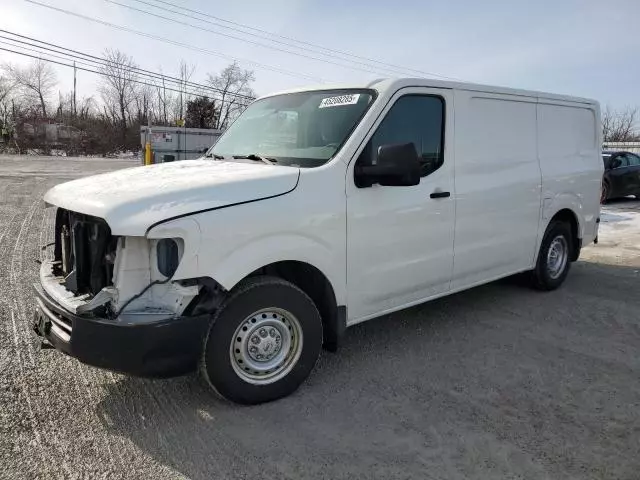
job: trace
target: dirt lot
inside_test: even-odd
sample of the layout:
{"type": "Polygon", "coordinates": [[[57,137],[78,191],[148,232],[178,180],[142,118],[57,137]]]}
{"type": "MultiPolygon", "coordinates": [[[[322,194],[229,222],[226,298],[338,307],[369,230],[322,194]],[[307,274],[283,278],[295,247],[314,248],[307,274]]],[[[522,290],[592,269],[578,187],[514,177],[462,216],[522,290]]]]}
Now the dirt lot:
{"type": "Polygon", "coordinates": [[[0,478],[36,478],[225,478],[337,478],[639,479],[640,466],[640,201],[622,200],[605,208],[599,245],[586,248],[562,289],[544,294],[532,291],[513,280],[494,283],[349,329],[344,347],[336,354],[324,354],[312,377],[294,396],[259,407],[239,407],[216,400],[194,376],[162,381],[131,378],[85,366],[55,351],[41,350],[30,328],[33,303],[30,285],[36,280],[40,247],[51,240],[51,214],[43,209],[41,198],[46,189],[63,180],[135,164],[129,161],[48,158],[22,159],[0,157],[0,444],[0,478]]]}

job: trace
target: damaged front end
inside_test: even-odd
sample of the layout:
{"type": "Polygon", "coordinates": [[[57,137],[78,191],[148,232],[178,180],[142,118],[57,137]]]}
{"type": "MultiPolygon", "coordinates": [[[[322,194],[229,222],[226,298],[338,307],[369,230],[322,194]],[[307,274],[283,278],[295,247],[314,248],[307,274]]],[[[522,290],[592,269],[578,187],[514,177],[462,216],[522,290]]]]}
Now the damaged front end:
{"type": "Polygon", "coordinates": [[[112,281],[117,245],[117,237],[113,237],[109,227],[104,220],[91,216],[73,212],[60,208],[56,212],[54,242],[54,258],[52,262],[45,262],[41,270],[41,279],[44,286],[54,282],[76,297],[74,312],[85,305],[84,301],[96,296],[106,287],[113,285],[112,281]]]}
{"type": "Polygon", "coordinates": [[[152,240],[142,237],[113,236],[108,225],[101,219],[58,208],[56,215],[54,259],[43,263],[41,269],[41,284],[45,291],[71,312],[77,314],[88,314],[129,323],[141,322],[181,315],[202,287],[196,281],[171,281],[184,251],[183,239],[168,239],[152,240]]]}
{"type": "Polygon", "coordinates": [[[135,374],[156,376],[183,373],[195,366],[201,341],[210,315],[201,314],[203,301],[210,305],[213,297],[219,296],[216,284],[206,279],[173,279],[185,250],[184,240],[180,238],[151,239],[140,237],[112,235],[109,225],[102,219],[58,208],[56,213],[53,258],[42,263],[39,283],[35,285],[36,295],[35,331],[59,349],[89,364],[135,374]]]}

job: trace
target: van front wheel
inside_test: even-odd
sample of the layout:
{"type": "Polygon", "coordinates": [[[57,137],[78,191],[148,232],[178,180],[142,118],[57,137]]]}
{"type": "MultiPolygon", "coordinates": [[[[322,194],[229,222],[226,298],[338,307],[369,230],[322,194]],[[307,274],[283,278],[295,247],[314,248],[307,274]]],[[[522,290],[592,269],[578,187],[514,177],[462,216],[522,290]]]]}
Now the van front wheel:
{"type": "Polygon", "coordinates": [[[201,372],[206,381],[224,398],[241,404],[256,404],[274,400],[292,394],[309,375],[319,357],[322,341],[322,324],[320,315],[313,301],[294,284],[275,277],[260,276],[250,278],[242,282],[235,288],[213,318],[204,346],[201,364],[201,372]]]}
{"type": "Polygon", "coordinates": [[[567,223],[558,221],[553,221],[548,226],[542,241],[535,268],[532,272],[532,283],[535,289],[550,291],[558,288],[564,281],[569,271],[571,263],[570,259],[573,246],[572,241],[571,228],[567,223]]]}

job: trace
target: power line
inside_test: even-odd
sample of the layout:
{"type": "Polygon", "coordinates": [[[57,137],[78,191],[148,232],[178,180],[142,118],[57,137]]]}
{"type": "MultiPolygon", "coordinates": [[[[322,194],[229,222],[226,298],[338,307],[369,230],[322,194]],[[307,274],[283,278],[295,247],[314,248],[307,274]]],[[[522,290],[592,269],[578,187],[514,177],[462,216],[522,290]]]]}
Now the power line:
{"type": "MultiPolygon", "coordinates": [[[[109,65],[113,63],[104,58],[82,52],[48,42],[12,32],[6,30],[0,29],[0,31],[17,37],[24,38],[47,46],[42,46],[20,40],[13,39],[0,35],[0,37],[32,46],[57,53],[61,53],[68,56],[103,65],[109,65]],[[56,50],[47,47],[54,47],[56,50]],[[65,50],[61,52],[57,50],[65,50]]],[[[212,91],[238,97],[242,97],[251,100],[255,97],[242,94],[230,92],[226,92],[221,89],[208,85],[198,83],[164,74],[151,71],[136,66],[126,65],[120,65],[136,73],[153,77],[159,80],[163,80],[212,91]]]]}
{"type": "MultiPolygon", "coordinates": [[[[132,82],[187,95],[196,96],[206,96],[211,98],[221,100],[218,93],[207,92],[206,88],[201,88],[197,86],[185,85],[183,89],[176,89],[182,87],[182,85],[171,85],[167,86],[156,83],[148,83],[133,79],[131,79],[132,82]],[[191,88],[188,91],[187,87],[191,88]]],[[[73,61],[78,65],[83,65],[86,67],[100,68],[106,66],[102,64],[90,64],[68,58],[63,56],[57,55],[21,45],[17,45],[0,40],[0,44],[6,45],[39,54],[38,56],[29,56],[65,66],[73,68],[73,65],[65,64],[50,60],[50,58],[55,58],[67,61],[73,61]],[[46,53],[46,58],[41,55],[46,53]]],[[[76,69],[94,73],[105,77],[120,78],[114,75],[111,75],[99,70],[98,71],[76,66],[76,69]]],[[[117,66],[122,68],[124,71],[138,75],[140,74],[127,68],[125,65],[117,64],[117,66]]],[[[143,74],[141,76],[143,80],[153,81],[158,79],[155,77],[149,77],[143,74]]],[[[241,98],[251,101],[255,98],[243,96],[241,98]]],[[[228,92],[229,96],[233,97],[238,94],[232,92],[228,92]]],[[[14,53],[21,54],[23,53],[5,49],[14,53]]],[[[0,38],[7,38],[1,36],[0,38]]]]}
{"type": "Polygon", "coordinates": [[[324,82],[324,80],[313,76],[287,70],[250,60],[238,58],[215,51],[176,41],[163,37],[136,30],[92,17],[49,5],[35,0],[24,0],[24,1],[62,13],[106,26],[112,28],[159,41],[191,50],[234,61],[241,61],[263,69],[318,82],[324,82]]]}
{"type": "MultiPolygon", "coordinates": [[[[433,76],[447,79],[458,80],[458,79],[437,74],[431,72],[427,72],[384,62],[366,57],[357,55],[347,52],[333,49],[309,42],[275,33],[264,30],[241,23],[228,20],[221,17],[215,16],[208,13],[188,8],[183,6],[179,6],[163,0],[151,0],[155,2],[166,5],[209,18],[225,23],[270,36],[297,43],[336,54],[367,61],[368,63],[377,64],[402,71],[413,72],[422,75],[433,76]]],[[[141,3],[147,3],[140,0],[132,0],[141,3]]],[[[228,28],[221,25],[217,25],[224,28],[228,28]]],[[[248,34],[250,32],[243,32],[248,34]]]]}
{"type": "MultiPolygon", "coordinates": [[[[62,63],[50,59],[53,58],[68,61],[72,61],[70,58],[40,51],[36,49],[14,44],[0,40],[0,44],[17,48],[39,54],[40,55],[30,55],[23,52],[7,49],[1,49],[21,55],[25,55],[34,58],[68,67],[74,68],[72,64],[62,63]]],[[[171,86],[167,87],[154,83],[147,83],[139,80],[131,79],[132,82],[154,87],[159,88],[163,88],[170,91],[195,96],[210,96],[218,100],[219,98],[212,95],[207,95],[201,90],[177,90],[171,86]]],[[[76,69],[107,77],[118,78],[120,77],[103,72],[79,67],[77,65],[82,65],[86,67],[99,67],[103,65],[95,65],[73,60],[76,63],[76,69]]],[[[142,79],[151,81],[154,80],[143,76],[142,79]]],[[[124,68],[125,72],[136,73],[129,70],[124,68]]],[[[125,67],[120,65],[120,67],[125,67]]]]}
{"type": "MultiPolygon", "coordinates": [[[[68,64],[40,56],[0,47],[1,50],[28,57],[71,68],[74,68],[72,64],[68,64]]],[[[165,87],[166,90],[198,97],[204,97],[208,96],[200,93],[189,91],[177,90],[170,87],[165,87]]],[[[118,78],[117,76],[98,71],[75,66],[77,70],[85,71],[96,74],[101,76],[113,78],[118,78]]],[[[158,85],[144,82],[139,80],[131,80],[131,82],[152,87],[158,87],[158,85]]]]}
{"type": "MultiPolygon", "coordinates": [[[[208,23],[217,27],[229,30],[260,39],[297,49],[325,56],[326,57],[356,64],[372,69],[382,69],[394,75],[403,74],[413,70],[400,67],[391,66],[387,66],[383,63],[368,59],[370,61],[364,62],[352,59],[338,58],[335,54],[315,49],[293,44],[291,42],[301,42],[292,40],[288,41],[284,41],[267,37],[263,35],[245,31],[240,28],[231,27],[212,21],[203,19],[193,15],[179,11],[158,6],[143,0],[131,0],[157,9],[200,21],[201,22],[208,23]],[[380,66],[372,65],[372,63],[382,65],[380,66]]],[[[153,15],[149,12],[132,7],[110,0],[106,0],[107,2],[153,15]]],[[[280,49],[269,45],[257,44],[263,46],[295,55],[299,55],[299,53],[280,49]]],[[[254,43],[243,38],[239,38],[234,36],[229,37],[247,42],[254,43]]],[[[164,4],[179,8],[181,8],[168,2],[161,2],[164,4]]],[[[226,36],[226,35],[215,31],[207,30],[212,33],[226,36]]],[[[325,60],[312,57],[304,56],[310,58],[324,62],[325,60]]],[[[341,53],[342,57],[351,55],[341,53]]],[[[339,64],[342,66],[352,68],[351,66],[339,64]]],[[[203,12],[197,14],[207,16],[203,12]]],[[[161,18],[173,21],[162,16],[161,18]]],[[[430,74],[436,76],[441,76],[434,74],[430,74]]]]}
{"type": "Polygon", "coordinates": [[[347,65],[334,61],[320,58],[270,45],[229,34],[220,32],[207,28],[173,18],[154,13],[143,9],[138,8],[112,0],[104,0],[110,3],[141,13],[196,29],[204,31],[228,38],[237,40],[254,45],[272,49],[273,50],[321,62],[368,73],[381,74],[388,75],[389,72],[382,72],[378,69],[369,68],[352,65],[347,65]]]}
{"type": "MultiPolygon", "coordinates": [[[[100,57],[64,47],[48,42],[30,37],[5,30],[0,29],[1,32],[45,45],[44,46],[0,35],[0,38],[2,38],[52,52],[62,54],[68,57],[79,59],[103,66],[108,66],[114,63],[106,59],[100,57]]],[[[249,100],[253,100],[254,97],[247,95],[231,92],[226,92],[218,88],[163,74],[147,70],[134,66],[118,64],[123,67],[137,74],[151,77],[155,79],[201,89],[249,100]]],[[[95,67],[95,65],[89,65],[85,64],[86,66],[95,67]]],[[[49,54],[51,56],[55,57],[55,55],[49,54]]],[[[69,58],[63,58],[65,61],[69,58]]]]}
{"type": "MultiPolygon", "coordinates": [[[[0,35],[0,39],[10,40],[12,43],[6,41],[0,40],[0,44],[2,44],[6,46],[10,46],[15,48],[19,48],[23,50],[34,52],[34,53],[45,54],[49,57],[55,58],[68,61],[71,59],[65,56],[55,55],[54,53],[50,53],[44,52],[35,48],[30,48],[26,46],[14,43],[18,41],[16,41],[0,35]]],[[[77,65],[83,65],[89,67],[95,67],[95,65],[77,61],[77,65]]],[[[25,44],[30,45],[26,41],[25,44]]]]}

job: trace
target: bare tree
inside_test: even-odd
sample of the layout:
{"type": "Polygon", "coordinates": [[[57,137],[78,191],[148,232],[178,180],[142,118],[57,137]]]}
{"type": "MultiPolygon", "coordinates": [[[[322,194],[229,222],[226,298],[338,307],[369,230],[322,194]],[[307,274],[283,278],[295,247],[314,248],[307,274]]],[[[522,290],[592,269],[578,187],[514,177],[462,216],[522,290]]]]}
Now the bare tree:
{"type": "Polygon", "coordinates": [[[11,64],[5,64],[4,69],[10,80],[20,89],[22,94],[27,98],[31,99],[39,104],[43,118],[47,116],[46,102],[57,83],[57,79],[55,73],[50,64],[40,59],[38,59],[24,67],[11,64]]]}
{"type": "Polygon", "coordinates": [[[148,123],[149,117],[152,113],[152,100],[154,96],[153,89],[150,85],[140,85],[134,98],[136,118],[137,123],[142,125],[148,123]]]}
{"type": "Polygon", "coordinates": [[[242,70],[235,61],[223,70],[220,74],[215,76],[208,74],[208,78],[207,83],[218,90],[217,107],[217,113],[214,124],[214,128],[223,129],[227,127],[249,104],[255,96],[255,94],[250,85],[255,79],[254,72],[249,70],[242,70]]]}
{"type": "Polygon", "coordinates": [[[187,92],[187,83],[189,82],[195,71],[195,65],[191,65],[182,60],[181,59],[179,66],[179,77],[180,81],[179,86],[180,93],[177,99],[177,107],[176,118],[180,120],[184,120],[186,106],[190,99],[190,96],[187,92]]]}
{"type": "Polygon", "coordinates": [[[78,118],[84,120],[90,117],[96,109],[96,103],[93,97],[83,97],[79,105],[77,112],[78,118]]]}
{"type": "Polygon", "coordinates": [[[602,114],[603,137],[605,142],[625,142],[638,140],[640,137],[640,133],[637,128],[639,112],[637,107],[635,108],[628,107],[620,111],[616,111],[607,106],[602,114]]]}
{"type": "Polygon", "coordinates": [[[0,75],[0,126],[6,129],[6,125],[9,123],[9,119],[11,112],[10,100],[9,95],[11,91],[13,86],[9,79],[5,77],[0,75]]]}
{"type": "MultiPolygon", "coordinates": [[[[167,92],[165,80],[163,75],[160,80],[155,82],[156,83],[157,103],[156,121],[164,125],[168,125],[168,109],[172,100],[171,92],[167,92]]],[[[160,72],[162,75],[162,69],[160,66],[160,72]]]]}
{"type": "Polygon", "coordinates": [[[6,100],[8,100],[8,97],[13,88],[13,84],[9,78],[0,74],[0,103],[2,103],[6,100]]]}
{"type": "Polygon", "coordinates": [[[130,114],[129,107],[136,98],[138,75],[134,70],[137,66],[133,58],[118,50],[106,49],[103,54],[105,64],[99,70],[103,77],[99,89],[102,99],[105,105],[105,113],[107,116],[117,120],[120,125],[123,147],[127,142],[127,121],[130,114]]]}

